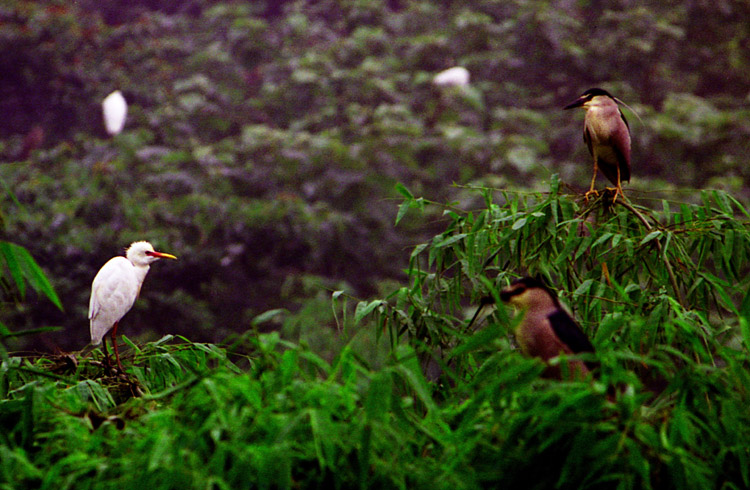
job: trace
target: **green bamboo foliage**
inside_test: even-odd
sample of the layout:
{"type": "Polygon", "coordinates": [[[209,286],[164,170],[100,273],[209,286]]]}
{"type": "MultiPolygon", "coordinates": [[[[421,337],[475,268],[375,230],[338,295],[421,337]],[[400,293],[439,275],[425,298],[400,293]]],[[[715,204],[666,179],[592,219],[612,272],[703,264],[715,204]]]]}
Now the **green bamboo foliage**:
{"type": "MultiPolygon", "coordinates": [[[[749,340],[750,299],[743,273],[747,270],[748,220],[743,206],[724,193],[706,192],[700,203],[659,202],[659,209],[601,201],[586,202],[559,193],[554,181],[549,193],[517,193],[477,189],[478,203],[470,212],[447,206],[445,231],[413,251],[407,283],[386,296],[349,305],[340,289],[333,293],[337,335],[344,339],[332,357],[326,357],[275,332],[260,333],[257,325],[280,316],[305,323],[288,312],[272,311],[257,318],[254,329],[223,347],[170,336],[142,346],[126,339],[130,377],[107,376],[97,354],[32,358],[9,355],[0,366],[3,391],[0,406],[0,488],[292,488],[488,488],[665,489],[745,488],[750,485],[749,340]],[[562,382],[540,378],[543,365],[518,353],[510,333],[516,320],[504,307],[468,325],[480,298],[494,298],[506,282],[519,275],[539,274],[551,282],[593,341],[600,366],[591,380],[562,382]],[[389,352],[376,363],[370,360],[371,351],[385,348],[389,352]]],[[[435,206],[430,202],[407,197],[404,207],[435,206]]]]}
{"type": "MultiPolygon", "coordinates": [[[[498,204],[489,189],[481,191],[487,208],[463,212],[446,210],[447,228],[429,244],[418,245],[412,253],[409,272],[412,286],[400,290],[395,310],[388,313],[388,325],[395,339],[407,332],[416,338],[430,337],[429,344],[446,346],[445,331],[460,332],[465,322],[463,307],[484,297],[496,295],[498,289],[519,275],[543,276],[571,306],[590,336],[606,341],[615,332],[631,334],[633,350],[642,354],[665,342],[709,356],[706,347],[719,336],[726,337],[738,321],[739,307],[747,290],[748,253],[750,240],[744,205],[722,191],[703,191],[701,204],[675,203],[662,199],[660,212],[619,200],[614,206],[604,198],[588,203],[560,194],[557,181],[553,181],[547,194],[498,192],[498,204]],[[680,334],[678,322],[697,323],[697,342],[680,334]],[[633,318],[643,318],[649,327],[647,332],[633,318]]],[[[413,197],[405,199],[402,210],[417,206],[413,197]]]]}
{"type": "MultiPolygon", "coordinates": [[[[415,246],[410,265],[410,285],[397,292],[391,308],[382,308],[379,318],[394,344],[411,343],[421,354],[424,366],[436,361],[443,369],[434,392],[450,398],[459,393],[468,400],[457,413],[465,438],[478,441],[486,436],[468,428],[495,426],[497,437],[478,443],[480,477],[523,488],[714,488],[726,477],[738,488],[748,484],[747,451],[739,441],[747,441],[745,405],[747,369],[748,259],[750,240],[747,211],[741,203],[722,191],[702,191],[700,203],[660,202],[660,211],[622,201],[613,205],[606,196],[589,203],[561,194],[556,179],[547,193],[519,193],[481,189],[485,208],[468,211],[446,210],[447,229],[429,244],[415,246]],[[595,344],[601,367],[593,386],[544,382],[542,391],[535,391],[540,364],[520,357],[509,334],[514,325],[503,307],[485,320],[470,326],[469,319],[482,298],[497,298],[497,291],[516,276],[540,275],[553,285],[595,344]],[[547,478],[518,468],[542,468],[556,476],[547,478]]],[[[400,210],[423,206],[407,196],[400,210]]]]}

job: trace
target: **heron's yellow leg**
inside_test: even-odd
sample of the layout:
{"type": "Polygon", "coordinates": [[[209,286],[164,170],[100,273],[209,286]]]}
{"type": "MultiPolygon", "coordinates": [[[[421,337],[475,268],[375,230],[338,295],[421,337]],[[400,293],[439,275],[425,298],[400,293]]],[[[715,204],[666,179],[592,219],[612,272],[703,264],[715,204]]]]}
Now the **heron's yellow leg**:
{"type": "Polygon", "coordinates": [[[590,187],[589,191],[585,193],[584,198],[585,198],[587,202],[590,195],[598,196],[598,192],[594,189],[598,168],[597,160],[598,159],[594,158],[594,169],[590,187]]]}
{"type": "Polygon", "coordinates": [[[613,200],[613,204],[615,203],[617,198],[618,194],[624,197],[624,194],[621,185],[621,179],[620,168],[618,164],[617,169],[617,181],[615,190],[615,194],[613,200]]]}

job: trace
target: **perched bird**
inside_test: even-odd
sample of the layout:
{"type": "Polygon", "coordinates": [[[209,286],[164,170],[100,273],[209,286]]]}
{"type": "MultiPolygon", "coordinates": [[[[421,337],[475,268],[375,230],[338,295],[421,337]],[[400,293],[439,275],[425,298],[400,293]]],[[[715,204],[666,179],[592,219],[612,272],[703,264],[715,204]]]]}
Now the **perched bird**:
{"type": "Polygon", "coordinates": [[[583,93],[577,100],[567,105],[564,109],[582,107],[586,112],[584,123],[583,138],[594,160],[594,171],[590,188],[586,195],[596,194],[594,187],[598,168],[616,186],[614,201],[618,194],[624,196],[621,186],[621,182],[630,180],[631,167],[630,163],[631,141],[628,123],[618,106],[619,101],[608,92],[600,88],[591,88],[583,93]]]}
{"type": "Polygon", "coordinates": [[[114,135],[118,134],[123,130],[127,113],[127,104],[125,98],[118,89],[111,93],[103,100],[102,105],[103,115],[106,129],[109,135],[114,135]]]}
{"type": "Polygon", "coordinates": [[[23,140],[22,147],[17,158],[19,160],[26,160],[34,150],[40,147],[44,141],[45,133],[43,127],[40,125],[34,125],[25,136],[23,140]]]}
{"type": "MultiPolygon", "coordinates": [[[[527,277],[515,281],[500,293],[501,300],[517,307],[522,311],[523,317],[515,332],[516,339],[523,353],[530,356],[541,358],[545,363],[561,354],[571,355],[586,352],[595,352],[592,344],[573,319],[561,306],[556,295],[539,280],[527,277]]],[[[567,362],[567,375],[584,376],[594,368],[593,364],[576,359],[572,359],[567,362]]],[[[562,378],[563,372],[559,366],[548,366],[545,375],[549,377],[562,378]]]]}
{"type": "Polygon", "coordinates": [[[433,79],[433,83],[438,86],[465,86],[469,84],[470,78],[469,72],[465,67],[456,66],[443,71],[435,75],[433,79]]]}
{"type": "MultiPolygon", "coordinates": [[[[91,345],[99,345],[108,331],[112,329],[112,339],[118,368],[123,371],[119,356],[116,339],[116,334],[119,321],[130,310],[139,294],[143,282],[148,272],[150,264],[161,258],[177,259],[174,255],[155,251],[152,245],[145,241],[133,242],[126,252],[126,257],[118,256],[111,259],[101,268],[93,280],[88,317],[90,322],[91,345]]],[[[105,359],[109,362],[105,338],[104,343],[105,359]]]]}

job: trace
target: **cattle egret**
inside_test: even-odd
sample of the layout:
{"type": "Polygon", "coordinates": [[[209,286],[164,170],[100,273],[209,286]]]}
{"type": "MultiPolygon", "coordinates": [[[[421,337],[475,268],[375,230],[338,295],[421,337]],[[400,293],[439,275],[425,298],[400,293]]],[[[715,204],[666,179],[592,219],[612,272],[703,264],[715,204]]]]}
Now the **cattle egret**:
{"type": "Polygon", "coordinates": [[[110,259],[99,271],[93,280],[89,311],[91,341],[91,345],[99,345],[104,340],[105,358],[109,364],[105,335],[108,331],[113,330],[111,335],[118,367],[120,371],[124,371],[120,362],[116,338],[118,324],[122,317],[130,310],[139,294],[143,282],[148,272],[150,264],[161,258],[177,259],[174,255],[155,251],[152,245],[145,241],[133,242],[126,252],[126,257],[118,256],[110,259]]]}
{"type": "Polygon", "coordinates": [[[464,86],[469,85],[470,75],[467,69],[463,67],[458,66],[443,71],[437,74],[433,79],[433,84],[440,86],[464,86]]]}
{"type": "Polygon", "coordinates": [[[106,129],[109,135],[114,135],[118,134],[123,130],[127,113],[127,104],[125,98],[119,90],[115,90],[104,99],[102,103],[103,115],[106,129]]]}

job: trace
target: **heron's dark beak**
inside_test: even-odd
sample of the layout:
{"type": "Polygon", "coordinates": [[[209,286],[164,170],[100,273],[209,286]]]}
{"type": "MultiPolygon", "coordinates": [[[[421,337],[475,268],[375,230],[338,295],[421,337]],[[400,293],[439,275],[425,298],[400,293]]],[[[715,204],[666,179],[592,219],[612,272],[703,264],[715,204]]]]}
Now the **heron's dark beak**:
{"type": "Polygon", "coordinates": [[[567,105],[563,108],[565,110],[574,108],[582,106],[586,101],[586,97],[580,97],[575,101],[567,105]]]}

